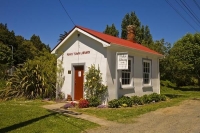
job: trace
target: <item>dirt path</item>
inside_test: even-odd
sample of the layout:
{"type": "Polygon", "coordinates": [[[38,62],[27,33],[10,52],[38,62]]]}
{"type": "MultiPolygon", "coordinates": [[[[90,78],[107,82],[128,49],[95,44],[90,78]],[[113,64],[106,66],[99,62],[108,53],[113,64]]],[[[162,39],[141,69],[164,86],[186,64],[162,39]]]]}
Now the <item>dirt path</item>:
{"type": "Polygon", "coordinates": [[[98,118],[94,116],[89,115],[75,112],[70,110],[66,110],[61,108],[59,108],[63,106],[67,103],[55,103],[57,104],[44,105],[43,107],[49,110],[65,115],[77,118],[83,119],[91,122],[96,123],[101,126],[106,127],[108,126],[106,125],[111,125],[115,126],[113,125],[117,126],[118,124],[118,123],[110,121],[108,121],[104,119],[98,118]]]}
{"type": "Polygon", "coordinates": [[[89,130],[88,133],[200,133],[200,100],[187,100],[189,101],[185,101],[178,106],[171,107],[160,109],[157,110],[140,116],[140,117],[136,119],[137,123],[127,124],[123,124],[111,125],[106,127],[102,127],[95,129],[89,130]]]}

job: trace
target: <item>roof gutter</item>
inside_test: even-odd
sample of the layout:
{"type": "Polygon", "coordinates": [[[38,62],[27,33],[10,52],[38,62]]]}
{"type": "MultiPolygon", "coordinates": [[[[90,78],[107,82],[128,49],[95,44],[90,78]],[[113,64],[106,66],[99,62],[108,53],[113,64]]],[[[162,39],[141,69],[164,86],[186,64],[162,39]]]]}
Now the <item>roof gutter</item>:
{"type": "MultiPolygon", "coordinates": [[[[74,34],[76,30],[72,30],[72,32],[70,32],[58,45],[50,52],[52,53],[56,53],[57,49],[61,46],[62,46],[65,41],[73,34],[74,34]]],[[[76,28],[75,27],[75,29],[76,29],[76,28]]]]}
{"type": "MultiPolygon", "coordinates": [[[[147,53],[158,56],[160,60],[161,59],[164,58],[164,55],[158,53],[158,54],[153,53],[141,50],[133,48],[131,48],[131,49],[142,52],[147,53]]],[[[114,43],[110,43],[110,44],[116,46],[114,45],[121,47],[129,48],[130,50],[130,47],[128,47],[118,44],[114,43]]]]}
{"type": "Polygon", "coordinates": [[[111,45],[110,44],[95,37],[86,32],[79,28],[75,27],[73,31],[68,34],[67,37],[66,36],[64,40],[61,40],[63,41],[58,44],[60,45],[58,45],[53,49],[51,53],[56,53],[57,49],[64,44],[65,41],[73,34],[77,31],[80,33],[81,33],[95,40],[103,45],[103,47],[107,47],[111,45]]]}
{"type": "Polygon", "coordinates": [[[102,39],[97,39],[99,38],[95,37],[92,35],[88,33],[81,29],[77,28],[76,28],[78,32],[79,32],[86,35],[87,36],[95,40],[103,45],[103,47],[107,47],[111,45],[110,44],[106,42],[101,40],[102,39]]]}

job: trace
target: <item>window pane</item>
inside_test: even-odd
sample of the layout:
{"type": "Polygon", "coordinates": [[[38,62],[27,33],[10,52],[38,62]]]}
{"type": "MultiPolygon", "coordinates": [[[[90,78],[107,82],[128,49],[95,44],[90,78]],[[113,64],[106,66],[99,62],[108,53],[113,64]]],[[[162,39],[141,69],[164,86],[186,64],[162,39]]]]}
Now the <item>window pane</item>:
{"type": "Polygon", "coordinates": [[[125,79],[122,79],[122,84],[125,84],[125,79]]]}
{"type": "Polygon", "coordinates": [[[122,79],[126,78],[125,77],[125,74],[126,73],[122,72],[122,79]]]}
{"type": "Polygon", "coordinates": [[[145,62],[144,60],[143,65],[143,83],[146,84],[150,83],[150,73],[151,67],[150,69],[151,65],[150,62],[145,62]]]}
{"type": "Polygon", "coordinates": [[[149,83],[149,79],[149,78],[145,80],[147,80],[146,83],[148,84],[149,83]]]}
{"type": "Polygon", "coordinates": [[[130,73],[127,73],[127,78],[130,79],[130,73]]]}
{"type": "Polygon", "coordinates": [[[148,74],[146,72],[145,74],[145,79],[149,78],[148,77],[148,74]]]}
{"type": "Polygon", "coordinates": [[[131,72],[131,66],[132,68],[131,64],[131,60],[128,60],[128,70],[122,70],[122,85],[130,84],[131,72]]]}

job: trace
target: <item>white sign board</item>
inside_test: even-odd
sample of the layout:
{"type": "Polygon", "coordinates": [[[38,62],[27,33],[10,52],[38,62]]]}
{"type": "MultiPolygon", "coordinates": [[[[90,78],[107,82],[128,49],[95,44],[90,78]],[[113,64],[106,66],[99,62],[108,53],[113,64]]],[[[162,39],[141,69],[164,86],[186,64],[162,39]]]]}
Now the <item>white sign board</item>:
{"type": "Polygon", "coordinates": [[[123,70],[128,69],[128,53],[122,52],[124,53],[117,53],[117,69],[119,70],[123,70]]]}
{"type": "Polygon", "coordinates": [[[78,71],[78,77],[81,77],[81,71],[78,71]]]}

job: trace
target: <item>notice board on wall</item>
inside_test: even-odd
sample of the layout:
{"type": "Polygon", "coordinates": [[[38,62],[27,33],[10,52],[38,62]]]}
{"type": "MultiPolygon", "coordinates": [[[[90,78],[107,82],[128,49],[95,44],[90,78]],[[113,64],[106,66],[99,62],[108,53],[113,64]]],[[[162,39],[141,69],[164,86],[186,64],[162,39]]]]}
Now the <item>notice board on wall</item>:
{"type": "Polygon", "coordinates": [[[126,52],[117,52],[117,70],[127,70],[128,68],[128,53],[126,52]]]}

